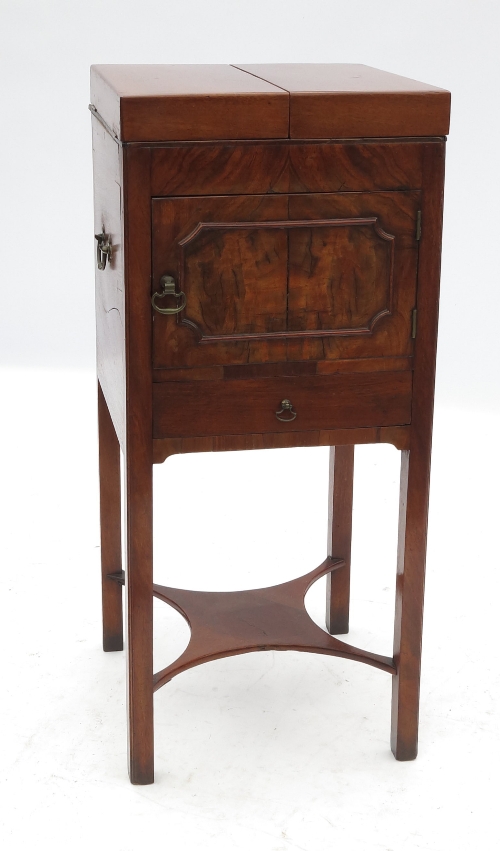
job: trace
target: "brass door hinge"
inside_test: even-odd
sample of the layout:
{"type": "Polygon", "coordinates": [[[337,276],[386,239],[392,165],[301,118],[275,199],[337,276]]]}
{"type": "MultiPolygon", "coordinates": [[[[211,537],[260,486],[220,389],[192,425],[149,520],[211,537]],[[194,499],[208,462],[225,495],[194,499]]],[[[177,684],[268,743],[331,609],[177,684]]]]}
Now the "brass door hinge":
{"type": "Polygon", "coordinates": [[[416,233],[415,235],[416,241],[419,241],[421,237],[421,229],[422,215],[421,210],[417,211],[416,224],[416,233]]]}
{"type": "Polygon", "coordinates": [[[416,338],[417,328],[417,310],[415,307],[412,311],[411,318],[411,338],[414,339],[416,338]]]}

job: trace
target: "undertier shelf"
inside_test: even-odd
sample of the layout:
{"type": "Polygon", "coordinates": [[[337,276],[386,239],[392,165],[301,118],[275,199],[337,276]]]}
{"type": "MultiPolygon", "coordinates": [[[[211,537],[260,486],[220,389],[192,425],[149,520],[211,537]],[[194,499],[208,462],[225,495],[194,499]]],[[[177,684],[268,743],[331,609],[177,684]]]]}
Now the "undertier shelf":
{"type": "MultiPolygon", "coordinates": [[[[179,589],[153,584],[153,595],[176,609],[186,619],[191,631],[189,643],[179,658],[153,676],[155,691],[180,673],[203,663],[239,654],[268,650],[290,650],[331,655],[362,662],[393,674],[397,671],[393,659],[352,646],[328,634],[311,619],[304,605],[305,595],[313,583],[321,577],[343,566],[344,560],[328,557],[322,564],[307,574],[287,582],[266,588],[231,592],[209,592],[179,589]]],[[[125,585],[125,573],[108,574],[110,578],[125,585]]]]}

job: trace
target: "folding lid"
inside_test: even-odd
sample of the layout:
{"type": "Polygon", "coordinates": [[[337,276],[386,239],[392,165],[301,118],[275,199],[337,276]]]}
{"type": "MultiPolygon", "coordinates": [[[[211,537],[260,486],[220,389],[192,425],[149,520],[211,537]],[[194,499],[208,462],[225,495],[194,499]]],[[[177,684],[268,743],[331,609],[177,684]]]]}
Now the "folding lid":
{"type": "Polygon", "coordinates": [[[304,139],[428,136],[445,136],[449,130],[450,93],[442,89],[362,65],[328,64],[285,64],[251,65],[96,65],[91,68],[91,105],[120,140],[128,142],[148,142],[178,140],[269,139],[283,138],[304,139]]]}
{"type": "Polygon", "coordinates": [[[290,92],[290,138],[338,138],[412,136],[439,136],[448,134],[451,96],[448,91],[407,78],[363,65],[351,64],[248,64],[235,66],[290,92]]]}
{"type": "Polygon", "coordinates": [[[229,65],[96,65],[91,67],[91,104],[121,141],[146,141],[279,138],[288,138],[288,93],[263,80],[229,65]]]}

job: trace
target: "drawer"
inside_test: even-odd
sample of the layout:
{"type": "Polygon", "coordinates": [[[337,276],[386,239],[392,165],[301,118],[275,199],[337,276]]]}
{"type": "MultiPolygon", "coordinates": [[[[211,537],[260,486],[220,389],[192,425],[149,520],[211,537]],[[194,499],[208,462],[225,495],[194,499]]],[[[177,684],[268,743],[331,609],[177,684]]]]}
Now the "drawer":
{"type": "Polygon", "coordinates": [[[388,426],[410,424],[411,415],[412,371],[280,378],[157,383],[153,385],[153,438],[297,431],[388,426]],[[290,417],[290,421],[282,422],[276,415],[285,399],[290,401],[293,407],[291,414],[285,410],[282,417],[290,417]]]}
{"type": "Polygon", "coordinates": [[[423,145],[418,142],[382,142],[367,140],[363,143],[343,142],[318,143],[314,142],[264,143],[182,144],[151,148],[151,192],[153,197],[267,194],[271,193],[336,192],[341,187],[346,191],[396,190],[421,187],[423,145]]]}

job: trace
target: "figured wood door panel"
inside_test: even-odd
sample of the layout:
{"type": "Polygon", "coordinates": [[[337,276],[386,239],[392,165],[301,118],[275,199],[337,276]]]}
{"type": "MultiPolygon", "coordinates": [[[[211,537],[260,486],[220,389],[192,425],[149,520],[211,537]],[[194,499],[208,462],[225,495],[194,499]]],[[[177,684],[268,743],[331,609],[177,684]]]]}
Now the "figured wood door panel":
{"type": "Polygon", "coordinates": [[[372,221],[353,218],[331,220],[337,224],[326,227],[305,227],[289,232],[288,331],[300,331],[323,330],[350,333],[371,331],[378,319],[390,313],[392,300],[394,243],[394,236],[385,233],[378,225],[374,216],[372,221]]]}
{"type": "Polygon", "coordinates": [[[202,366],[231,363],[246,363],[249,358],[249,341],[236,339],[247,332],[260,336],[286,328],[287,268],[288,257],[286,232],[258,226],[269,221],[286,219],[288,214],[288,196],[221,196],[162,199],[153,199],[153,286],[156,291],[161,275],[171,274],[186,294],[187,306],[181,317],[154,315],[153,354],[155,367],[202,366]],[[199,346],[202,338],[213,340],[209,345],[199,346]],[[234,228],[236,224],[248,222],[252,225],[234,228]],[[237,338],[230,341],[221,338],[232,336],[237,338]]]}
{"type": "Polygon", "coordinates": [[[186,297],[186,308],[176,316],[154,315],[154,367],[162,369],[213,365],[411,355],[411,311],[415,303],[417,256],[416,227],[419,191],[293,195],[188,197],[153,199],[153,227],[154,291],[163,275],[170,274],[186,297]]]}
{"type": "Polygon", "coordinates": [[[180,286],[186,294],[188,304],[186,318],[204,339],[214,339],[236,335],[255,334],[259,335],[286,330],[287,292],[287,235],[285,231],[268,230],[263,226],[229,227],[200,224],[191,235],[180,242],[180,286]]]}
{"type": "MultiPolygon", "coordinates": [[[[408,356],[412,354],[411,315],[416,303],[418,244],[416,237],[417,215],[420,204],[420,191],[327,194],[289,195],[289,219],[327,219],[346,223],[323,232],[312,229],[297,233],[297,243],[291,243],[289,281],[289,327],[322,328],[333,320],[337,334],[323,336],[318,347],[318,358],[327,360],[358,358],[408,356]]],[[[289,359],[300,359],[303,344],[301,340],[290,339],[288,349],[289,359]]]]}

